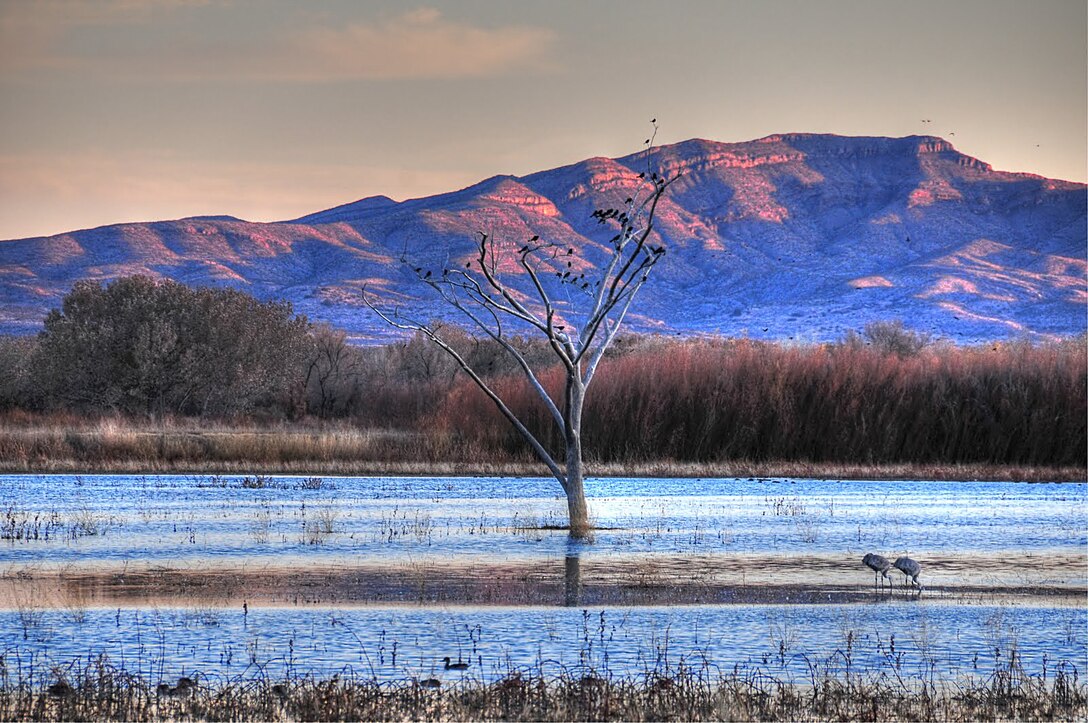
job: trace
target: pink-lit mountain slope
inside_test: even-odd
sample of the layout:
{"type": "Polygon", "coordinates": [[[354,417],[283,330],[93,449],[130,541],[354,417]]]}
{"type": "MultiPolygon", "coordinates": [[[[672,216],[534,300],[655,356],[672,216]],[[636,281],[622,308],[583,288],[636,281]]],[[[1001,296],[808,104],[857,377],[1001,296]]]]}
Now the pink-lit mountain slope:
{"type": "Polygon", "coordinates": [[[657,227],[668,252],[635,308],[631,329],[685,334],[710,332],[766,338],[828,340],[873,320],[901,319],[911,327],[961,342],[1022,335],[1066,336],[1086,331],[1086,185],[998,171],[935,137],[880,138],[793,134],[734,144],[693,140],[618,159],[596,158],[523,177],[498,176],[456,192],[401,202],[378,196],[281,223],[251,223],[225,217],[118,225],[54,236],[0,242],[0,329],[30,333],[78,278],[108,279],[141,271],[194,284],[235,285],[263,298],[289,298],[300,313],[344,327],[360,340],[389,336],[389,332],[358,300],[364,282],[421,319],[447,314],[401,265],[401,255],[435,271],[466,259],[478,230],[517,247],[534,234],[576,248],[585,264],[600,262],[600,248],[614,232],[590,218],[594,208],[618,206],[635,189],[640,171],[683,172],[660,208],[657,227]]]}

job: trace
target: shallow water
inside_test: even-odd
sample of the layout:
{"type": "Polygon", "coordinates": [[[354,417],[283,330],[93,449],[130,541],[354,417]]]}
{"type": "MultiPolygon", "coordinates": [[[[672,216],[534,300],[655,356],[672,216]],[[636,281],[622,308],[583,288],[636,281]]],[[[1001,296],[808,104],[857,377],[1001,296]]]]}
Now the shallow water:
{"type": "MultiPolygon", "coordinates": [[[[324,478],[321,489],[304,489],[302,477],[269,477],[270,489],[245,489],[240,477],[175,476],[16,476],[0,476],[0,513],[14,537],[23,529],[37,533],[36,539],[16,539],[0,546],[0,563],[172,562],[295,557],[315,560],[417,558],[431,556],[509,555],[554,558],[565,554],[569,541],[560,527],[565,521],[565,504],[553,480],[525,478],[324,478]]],[[[862,553],[873,550],[895,553],[1088,550],[1088,491],[1083,483],[1058,484],[701,479],[594,479],[587,482],[594,522],[600,529],[585,554],[745,552],[862,553]]]]}
{"type": "MultiPolygon", "coordinates": [[[[814,667],[937,678],[990,674],[1015,652],[1027,671],[1039,674],[1062,661],[1084,674],[1088,612],[1082,603],[1059,605],[1041,599],[1030,605],[949,604],[940,598],[893,597],[875,605],[745,605],[612,608],[266,607],[88,607],[77,599],[61,605],[21,599],[13,591],[11,609],[0,610],[0,672],[26,680],[101,654],[153,680],[194,672],[215,676],[351,673],[384,679],[457,672],[441,670],[442,656],[471,661],[470,675],[488,678],[515,668],[606,670],[613,674],[638,674],[684,661],[724,671],[757,669],[803,683],[814,667]]],[[[326,478],[318,485],[298,477],[268,477],[265,489],[247,489],[239,476],[0,476],[0,569],[10,584],[49,568],[64,573],[98,565],[289,565],[516,559],[529,566],[563,559],[572,549],[562,526],[566,507],[550,480],[519,478],[326,478]]],[[[576,550],[586,564],[608,569],[634,557],[736,559],[744,554],[856,556],[872,551],[952,560],[967,554],[999,564],[1014,556],[1032,566],[1056,553],[1083,561],[1088,551],[1088,486],[1082,483],[1048,484],[707,479],[609,479],[587,481],[597,538],[576,550]]],[[[857,565],[841,573],[863,587],[873,579],[857,565]]],[[[1062,569],[1063,583],[1079,590],[1084,571],[1062,569]]]]}
{"type": "Polygon", "coordinates": [[[77,623],[70,612],[44,612],[29,622],[14,612],[0,613],[0,649],[6,669],[47,675],[74,660],[91,661],[101,654],[152,681],[196,673],[212,678],[297,674],[327,676],[341,671],[384,680],[439,674],[460,678],[461,672],[443,670],[442,657],[469,662],[472,678],[492,679],[514,669],[538,669],[547,674],[590,669],[615,675],[636,675],[674,669],[679,663],[720,672],[759,670],[786,680],[803,682],[814,666],[822,670],[897,674],[911,678],[984,676],[1007,664],[1014,651],[1026,671],[1037,675],[1063,661],[1084,675],[1087,611],[1082,608],[923,606],[906,603],[880,606],[706,606],[579,609],[557,608],[424,609],[416,608],[317,609],[281,608],[251,610],[202,608],[87,610],[77,623]]]}

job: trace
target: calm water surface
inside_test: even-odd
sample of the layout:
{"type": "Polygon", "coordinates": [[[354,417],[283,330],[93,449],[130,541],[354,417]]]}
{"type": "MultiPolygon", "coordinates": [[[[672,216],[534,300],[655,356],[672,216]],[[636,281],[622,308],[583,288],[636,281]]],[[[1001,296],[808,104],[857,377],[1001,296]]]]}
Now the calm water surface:
{"type": "MultiPolygon", "coordinates": [[[[525,478],[324,478],[320,489],[306,489],[303,477],[268,477],[269,489],[244,489],[241,477],[173,476],[0,476],[0,509],[10,529],[36,528],[37,538],[0,544],[0,564],[111,561],[188,561],[296,557],[332,560],[467,555],[563,556],[567,543],[565,532],[538,528],[563,525],[567,509],[554,480],[525,478]]],[[[702,479],[596,479],[588,481],[591,513],[600,530],[586,554],[728,552],[862,552],[872,550],[909,550],[913,553],[1088,550],[1088,491],[1083,483],[1058,484],[702,479]]]]}
{"type": "Polygon", "coordinates": [[[349,672],[368,678],[391,679],[442,673],[444,656],[470,662],[473,677],[493,678],[513,669],[541,669],[546,673],[589,668],[618,675],[635,675],[674,668],[681,662],[724,672],[758,669],[788,680],[804,681],[813,664],[821,669],[897,673],[915,678],[987,675],[1006,664],[1014,650],[1026,671],[1039,674],[1063,661],[1084,676],[1087,612],[1084,608],[897,605],[824,606],[704,606],[580,609],[556,608],[471,608],[251,609],[246,615],[241,609],[91,609],[77,622],[68,611],[43,612],[28,622],[16,612],[0,613],[0,653],[7,668],[48,674],[53,667],[108,654],[111,660],[152,680],[196,672],[213,677],[349,672]]]}
{"type": "MultiPolygon", "coordinates": [[[[385,679],[439,673],[444,655],[472,661],[471,674],[486,678],[517,667],[592,668],[635,674],[685,660],[724,670],[757,668],[802,681],[813,664],[942,677],[989,674],[1015,650],[1028,671],[1040,672],[1062,661],[1085,673],[1086,607],[918,604],[906,599],[891,602],[840,606],[753,605],[579,609],[511,608],[253,608],[193,608],[49,609],[28,605],[0,612],[0,672],[38,675],[103,653],[152,679],[193,672],[219,676],[347,671],[385,679]]],[[[0,572],[10,576],[35,567],[107,563],[200,564],[206,562],[345,562],[485,556],[554,560],[566,554],[568,542],[564,531],[543,529],[565,523],[565,503],[552,480],[519,478],[324,478],[320,485],[298,477],[271,477],[263,489],[246,488],[240,476],[0,475],[0,572]]],[[[1082,483],[1051,484],[705,479],[605,479],[588,481],[591,511],[600,531],[582,556],[725,553],[852,553],[904,549],[921,558],[927,553],[1088,552],[1088,491],[1082,483]]]]}

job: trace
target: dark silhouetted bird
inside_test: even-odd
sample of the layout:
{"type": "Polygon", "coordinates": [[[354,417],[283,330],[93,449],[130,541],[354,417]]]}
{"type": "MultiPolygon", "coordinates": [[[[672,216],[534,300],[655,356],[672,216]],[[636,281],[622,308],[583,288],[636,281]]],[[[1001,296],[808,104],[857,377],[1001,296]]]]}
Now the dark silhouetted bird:
{"type": "Polygon", "coordinates": [[[65,698],[74,694],[74,689],[64,680],[59,680],[48,687],[46,691],[48,695],[54,698],[65,698]]]}

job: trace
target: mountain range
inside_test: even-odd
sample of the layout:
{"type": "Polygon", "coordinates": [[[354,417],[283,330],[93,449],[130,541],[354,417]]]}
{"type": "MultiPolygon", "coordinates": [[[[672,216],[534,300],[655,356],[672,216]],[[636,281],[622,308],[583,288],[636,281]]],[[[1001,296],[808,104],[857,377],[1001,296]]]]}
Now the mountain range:
{"type": "Polygon", "coordinates": [[[667,192],[656,217],[657,242],[669,249],[628,318],[630,330],[686,335],[708,333],[806,341],[830,340],[872,321],[902,319],[908,327],[961,343],[1020,337],[1048,338],[1086,332],[1088,222],[1085,184],[995,170],[937,137],[852,137],[787,133],[738,144],[697,139],[653,148],[621,158],[594,158],[521,177],[495,176],[459,191],[399,202],[379,195],[284,222],[258,223],[222,216],[114,225],[44,237],[0,241],[0,333],[32,333],[78,279],[107,280],[139,272],[192,284],[234,286],[262,298],[285,298],[308,317],[342,327],[360,344],[390,338],[394,333],[360,303],[363,285],[418,318],[454,318],[400,259],[437,269],[471,257],[477,232],[485,231],[501,244],[520,245],[533,235],[575,249],[592,266],[612,232],[591,216],[594,209],[620,206],[642,182],[639,173],[682,174],[667,192]]]}

